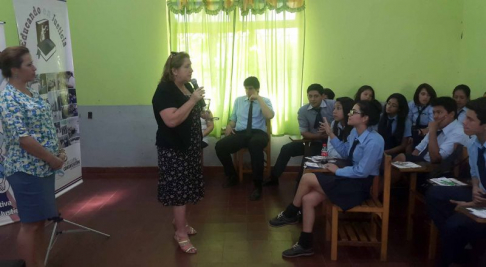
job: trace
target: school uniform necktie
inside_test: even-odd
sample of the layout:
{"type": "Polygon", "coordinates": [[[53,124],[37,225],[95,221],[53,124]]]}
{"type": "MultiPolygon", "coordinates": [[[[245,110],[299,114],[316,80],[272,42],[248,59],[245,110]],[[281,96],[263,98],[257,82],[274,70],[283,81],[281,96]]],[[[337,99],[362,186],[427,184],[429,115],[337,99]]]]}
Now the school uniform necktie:
{"type": "Polygon", "coordinates": [[[352,164],[353,160],[353,154],[357,145],[358,145],[359,141],[358,139],[355,139],[351,148],[348,156],[348,159],[352,164]]]}
{"type": "Polygon", "coordinates": [[[320,122],[323,122],[323,119],[321,115],[321,107],[316,107],[318,108],[313,108],[313,110],[315,110],[317,112],[314,124],[314,128],[317,129],[319,128],[320,124],[320,122]]]}
{"type": "Polygon", "coordinates": [[[486,189],[486,166],[484,152],[485,154],[486,148],[484,147],[480,147],[482,148],[478,148],[478,157],[477,162],[480,182],[482,183],[483,187],[485,187],[486,189]]]}
{"type": "Polygon", "coordinates": [[[250,101],[250,103],[248,115],[247,125],[246,134],[251,134],[252,126],[252,119],[253,105],[253,101],[250,101]]]}
{"type": "Polygon", "coordinates": [[[393,123],[395,119],[389,119],[388,122],[387,129],[386,133],[388,138],[391,138],[393,134],[392,127],[393,123]]]}
{"type": "Polygon", "coordinates": [[[418,113],[417,120],[416,118],[415,126],[419,127],[421,122],[421,115],[422,113],[425,109],[425,107],[417,107],[418,113]]]}
{"type": "MultiPolygon", "coordinates": [[[[427,144],[427,146],[419,155],[420,157],[424,157],[428,152],[429,151],[428,146],[427,144]]],[[[436,133],[437,139],[439,136],[442,132],[442,130],[438,130],[436,133]]],[[[429,141],[430,143],[430,140],[429,141]]]]}

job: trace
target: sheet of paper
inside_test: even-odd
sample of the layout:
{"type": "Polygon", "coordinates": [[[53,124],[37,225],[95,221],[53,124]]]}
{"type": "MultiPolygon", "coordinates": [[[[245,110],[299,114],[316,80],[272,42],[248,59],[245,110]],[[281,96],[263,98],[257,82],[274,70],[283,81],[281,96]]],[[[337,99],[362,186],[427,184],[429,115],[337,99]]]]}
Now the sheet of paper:
{"type": "Polygon", "coordinates": [[[471,211],[471,213],[478,217],[482,218],[486,218],[486,208],[467,208],[467,210],[471,211]]]}
{"type": "Polygon", "coordinates": [[[441,177],[439,178],[434,178],[430,179],[430,181],[436,184],[443,186],[466,186],[467,184],[460,181],[454,178],[449,178],[441,177]]]}
{"type": "Polygon", "coordinates": [[[404,162],[396,161],[398,162],[393,162],[392,165],[398,168],[404,169],[413,168],[419,168],[423,167],[415,163],[411,162],[404,162]]]}

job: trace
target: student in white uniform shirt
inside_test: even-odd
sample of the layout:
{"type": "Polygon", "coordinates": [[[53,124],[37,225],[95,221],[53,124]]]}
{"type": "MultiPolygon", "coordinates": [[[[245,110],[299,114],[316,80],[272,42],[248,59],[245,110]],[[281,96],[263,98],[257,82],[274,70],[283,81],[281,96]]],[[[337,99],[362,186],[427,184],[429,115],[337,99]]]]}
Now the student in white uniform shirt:
{"type": "Polygon", "coordinates": [[[451,97],[439,97],[432,102],[432,104],[434,115],[434,121],[429,122],[429,132],[411,154],[406,155],[402,153],[395,157],[394,161],[405,161],[419,162],[424,161],[432,163],[439,163],[453,153],[456,144],[466,145],[469,138],[464,132],[463,127],[456,119],[455,121],[457,107],[456,103],[451,97]]]}
{"type": "MultiPolygon", "coordinates": [[[[393,161],[402,161],[421,162],[440,163],[452,154],[458,144],[466,145],[469,139],[467,135],[464,133],[463,126],[455,119],[457,107],[455,101],[449,97],[439,97],[431,103],[434,114],[434,121],[429,122],[429,132],[424,138],[418,146],[416,146],[412,154],[400,154],[393,159],[393,161]]],[[[420,190],[427,188],[426,178],[429,176],[423,175],[419,175],[417,184],[426,186],[418,189],[420,190]]]]}
{"type": "Polygon", "coordinates": [[[458,121],[462,124],[466,116],[467,109],[466,106],[470,99],[470,94],[471,90],[470,89],[467,85],[461,84],[457,86],[456,86],[454,90],[453,91],[453,97],[456,102],[457,106],[457,113],[456,117],[458,121]]]}

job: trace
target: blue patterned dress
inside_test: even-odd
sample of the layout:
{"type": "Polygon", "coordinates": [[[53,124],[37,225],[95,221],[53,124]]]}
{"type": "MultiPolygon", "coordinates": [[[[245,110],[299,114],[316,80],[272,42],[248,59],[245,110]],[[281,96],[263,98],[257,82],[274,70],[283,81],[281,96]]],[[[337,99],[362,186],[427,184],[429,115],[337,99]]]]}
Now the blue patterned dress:
{"type": "Polygon", "coordinates": [[[11,84],[7,84],[5,90],[0,93],[0,116],[4,132],[7,153],[4,164],[5,172],[5,176],[7,177],[17,172],[23,172],[34,176],[45,177],[52,175],[54,172],[50,167],[48,163],[30,154],[20,147],[19,137],[24,137],[31,136],[36,140],[47,150],[53,154],[57,154],[59,149],[57,134],[52,118],[52,112],[49,104],[43,99],[42,99],[37,91],[29,88],[32,95],[31,97],[15,89],[11,84]]]}

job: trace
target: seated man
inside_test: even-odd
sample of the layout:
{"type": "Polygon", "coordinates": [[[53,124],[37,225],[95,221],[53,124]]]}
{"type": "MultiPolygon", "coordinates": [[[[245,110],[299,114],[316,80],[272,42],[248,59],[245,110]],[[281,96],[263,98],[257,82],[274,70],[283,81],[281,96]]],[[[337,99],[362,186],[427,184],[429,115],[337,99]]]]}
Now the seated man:
{"type": "Polygon", "coordinates": [[[426,200],[429,215],[440,231],[442,246],[442,253],[440,266],[448,266],[452,263],[456,262],[460,259],[464,252],[464,247],[469,243],[473,244],[480,239],[486,239],[486,224],[481,224],[477,223],[463,214],[454,211],[456,205],[468,207],[486,207],[486,166],[485,162],[486,152],[486,98],[479,98],[467,104],[467,108],[466,117],[464,121],[464,132],[468,135],[472,136],[467,146],[469,157],[470,172],[472,177],[472,187],[457,186],[453,187],[443,186],[433,186],[427,191],[426,200]]]}
{"type": "MultiPolygon", "coordinates": [[[[327,136],[324,132],[318,132],[321,121],[322,123],[325,116],[330,123],[333,119],[334,100],[324,100],[324,88],[319,84],[313,84],[308,87],[307,92],[309,103],[301,107],[298,112],[298,119],[300,132],[304,139],[311,140],[310,149],[311,155],[318,155],[322,147],[323,140],[326,140],[327,136]]],[[[264,183],[265,186],[274,185],[278,185],[278,179],[284,171],[291,157],[300,156],[304,155],[305,148],[303,143],[299,142],[290,142],[282,147],[276,162],[272,170],[271,175],[268,180],[264,183]]],[[[298,177],[302,177],[302,173],[299,173],[298,177]]]]}
{"type": "Polygon", "coordinates": [[[250,200],[257,200],[261,198],[264,166],[264,149],[267,145],[269,140],[267,133],[266,122],[274,117],[274,113],[272,105],[269,99],[259,95],[260,83],[256,77],[249,77],[244,81],[244,85],[246,92],[246,96],[242,96],[237,98],[234,103],[234,107],[228,124],[225,131],[225,137],[216,143],[216,153],[224,168],[225,174],[229,180],[222,187],[230,187],[236,185],[238,181],[235,169],[230,155],[243,148],[248,148],[251,158],[252,171],[255,189],[250,196],[250,200]]]}
{"type": "Polygon", "coordinates": [[[434,121],[429,122],[429,132],[419,144],[415,148],[412,154],[405,155],[403,153],[396,156],[392,161],[405,161],[439,163],[453,153],[456,144],[466,145],[468,138],[464,133],[462,125],[454,118],[457,110],[455,101],[449,97],[440,97],[433,100],[431,104],[433,108],[434,121]]]}

